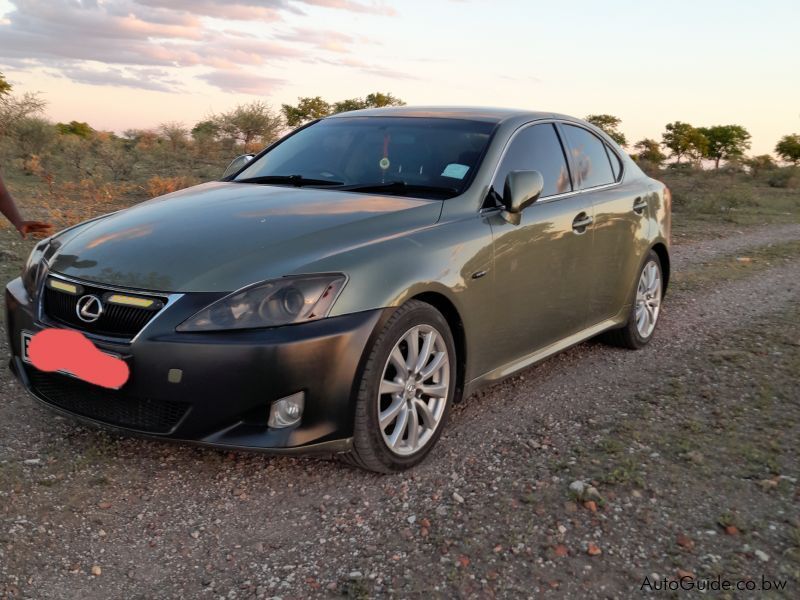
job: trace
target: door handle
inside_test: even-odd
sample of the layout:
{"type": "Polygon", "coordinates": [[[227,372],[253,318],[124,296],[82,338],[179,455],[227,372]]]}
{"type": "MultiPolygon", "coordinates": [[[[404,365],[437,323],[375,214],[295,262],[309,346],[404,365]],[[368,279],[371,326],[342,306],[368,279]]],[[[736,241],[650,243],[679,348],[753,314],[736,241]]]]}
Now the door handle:
{"type": "Polygon", "coordinates": [[[572,223],[572,227],[574,232],[580,234],[584,233],[587,227],[593,223],[593,218],[589,215],[584,212],[580,212],[575,218],[572,223]]]}
{"type": "Polygon", "coordinates": [[[642,197],[638,197],[634,200],[633,209],[634,212],[641,215],[648,205],[646,199],[645,201],[642,197]]]}

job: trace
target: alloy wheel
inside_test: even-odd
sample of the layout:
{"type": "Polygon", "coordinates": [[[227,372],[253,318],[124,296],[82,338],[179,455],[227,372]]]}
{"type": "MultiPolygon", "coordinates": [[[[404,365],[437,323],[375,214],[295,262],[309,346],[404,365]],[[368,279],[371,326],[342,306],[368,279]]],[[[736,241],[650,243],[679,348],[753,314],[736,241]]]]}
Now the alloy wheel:
{"type": "Polygon", "coordinates": [[[378,421],[382,436],[387,448],[396,455],[409,456],[423,448],[431,438],[440,424],[445,411],[449,391],[450,373],[450,359],[444,337],[433,327],[425,324],[412,327],[396,342],[384,367],[377,399],[378,421]]]}
{"type": "Polygon", "coordinates": [[[659,316],[662,296],[662,290],[661,273],[659,267],[655,261],[651,260],[643,268],[637,288],[634,318],[639,335],[644,339],[650,338],[654,330],[659,316]]]}

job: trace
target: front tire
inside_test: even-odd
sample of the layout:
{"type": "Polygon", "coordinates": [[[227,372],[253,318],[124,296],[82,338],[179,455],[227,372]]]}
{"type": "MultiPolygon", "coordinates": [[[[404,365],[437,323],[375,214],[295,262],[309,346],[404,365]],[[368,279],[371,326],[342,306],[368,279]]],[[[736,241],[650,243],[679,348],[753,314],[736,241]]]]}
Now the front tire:
{"type": "Polygon", "coordinates": [[[368,470],[383,473],[397,472],[413,467],[425,458],[440,436],[449,414],[456,387],[456,355],[453,337],[447,322],[440,312],[427,303],[412,299],[394,312],[375,341],[366,361],[357,394],[352,451],[343,457],[346,461],[368,470]]]}
{"type": "Polygon", "coordinates": [[[651,249],[639,273],[631,309],[627,322],[624,327],[607,332],[603,337],[604,341],[610,344],[630,349],[639,349],[645,346],[653,337],[660,315],[664,289],[661,263],[657,254],[651,249]]]}

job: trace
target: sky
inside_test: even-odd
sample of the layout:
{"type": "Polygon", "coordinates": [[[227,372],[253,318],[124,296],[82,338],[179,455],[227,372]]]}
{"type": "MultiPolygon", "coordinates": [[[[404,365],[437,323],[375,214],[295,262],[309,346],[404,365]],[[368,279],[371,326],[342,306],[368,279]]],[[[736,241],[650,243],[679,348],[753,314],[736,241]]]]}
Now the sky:
{"type": "Polygon", "coordinates": [[[85,120],[97,129],[120,131],[178,121],[190,126],[207,116],[258,99],[277,107],[303,96],[320,96],[329,101],[362,96],[375,91],[389,92],[413,105],[469,105],[511,107],[558,112],[580,117],[600,113],[616,114],[629,141],[660,137],[666,123],[679,120],[698,126],[735,123],[745,126],[752,135],[751,155],[771,152],[780,136],[800,131],[800,1],[675,0],[663,2],[613,0],[556,2],[497,0],[11,0],[0,0],[0,69],[18,92],[39,92],[48,103],[47,116],[55,121],[85,120]]]}

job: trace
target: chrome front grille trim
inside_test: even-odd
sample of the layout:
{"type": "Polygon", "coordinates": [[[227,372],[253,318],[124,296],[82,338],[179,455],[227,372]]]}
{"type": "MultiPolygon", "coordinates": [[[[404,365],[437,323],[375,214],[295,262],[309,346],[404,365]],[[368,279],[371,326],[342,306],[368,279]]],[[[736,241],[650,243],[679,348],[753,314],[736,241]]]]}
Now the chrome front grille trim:
{"type": "Polygon", "coordinates": [[[37,306],[37,318],[39,322],[46,325],[51,324],[61,327],[65,327],[77,330],[90,338],[117,344],[132,344],[172,305],[185,294],[179,293],[161,293],[149,290],[141,290],[99,283],[66,276],[49,270],[39,283],[36,302],[37,306]],[[166,300],[163,307],[131,338],[110,336],[97,334],[85,329],[54,321],[45,314],[43,304],[43,291],[46,281],[50,277],[71,283],[99,289],[110,292],[140,296],[148,296],[166,300]]]}

